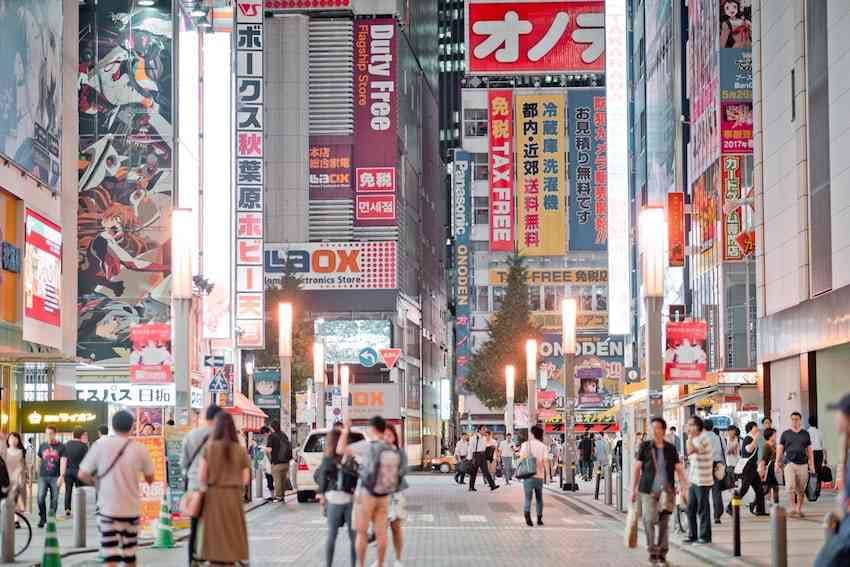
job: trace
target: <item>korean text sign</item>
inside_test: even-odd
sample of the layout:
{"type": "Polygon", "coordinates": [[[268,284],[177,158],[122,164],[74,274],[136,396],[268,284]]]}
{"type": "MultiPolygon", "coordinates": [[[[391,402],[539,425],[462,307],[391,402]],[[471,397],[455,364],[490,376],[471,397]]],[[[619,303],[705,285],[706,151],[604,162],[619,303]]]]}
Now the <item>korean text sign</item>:
{"type": "Polygon", "coordinates": [[[528,256],[544,256],[563,255],[565,251],[565,149],[565,96],[561,94],[541,95],[516,95],[516,120],[518,197],[517,201],[518,221],[517,249],[520,254],[528,256]]]}
{"type": "Polygon", "coordinates": [[[562,72],[605,72],[604,2],[600,0],[545,0],[521,2],[498,0],[467,0],[466,5],[466,41],[467,73],[478,74],[562,72]]]}
{"type": "Polygon", "coordinates": [[[607,176],[607,142],[605,89],[574,89],[569,92],[568,99],[570,143],[570,179],[572,190],[570,196],[570,251],[602,251],[607,249],[607,219],[608,215],[607,196],[608,183],[607,176]]]}
{"type": "Polygon", "coordinates": [[[705,347],[707,332],[707,323],[703,321],[696,321],[674,322],[667,322],[666,331],[666,347],[664,357],[664,379],[666,383],[701,383],[706,381],[706,370],[707,356],[705,347]]]}
{"type": "Polygon", "coordinates": [[[488,91],[488,116],[490,199],[490,250],[508,252],[514,250],[514,169],[513,98],[512,91],[508,89],[488,91]]]}

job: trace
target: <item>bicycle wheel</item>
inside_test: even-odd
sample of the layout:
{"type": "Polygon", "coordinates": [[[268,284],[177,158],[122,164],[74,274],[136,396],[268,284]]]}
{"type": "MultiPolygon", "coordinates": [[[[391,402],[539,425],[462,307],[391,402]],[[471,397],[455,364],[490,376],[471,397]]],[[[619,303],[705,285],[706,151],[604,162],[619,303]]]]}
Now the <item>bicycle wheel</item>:
{"type": "Polygon", "coordinates": [[[16,523],[15,526],[15,558],[26,551],[30,544],[32,539],[32,528],[30,523],[24,514],[16,511],[15,516],[16,523]]]}

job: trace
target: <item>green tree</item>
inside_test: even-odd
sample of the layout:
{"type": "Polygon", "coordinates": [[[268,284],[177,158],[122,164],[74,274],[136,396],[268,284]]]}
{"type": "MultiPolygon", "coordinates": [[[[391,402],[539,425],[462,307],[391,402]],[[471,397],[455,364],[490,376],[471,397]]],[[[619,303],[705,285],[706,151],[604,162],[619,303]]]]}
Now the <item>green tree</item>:
{"type": "Polygon", "coordinates": [[[507,285],[502,303],[489,324],[487,340],[471,358],[470,371],[465,383],[467,389],[477,396],[484,404],[491,408],[501,408],[506,404],[505,379],[505,366],[511,364],[516,370],[514,399],[518,404],[527,400],[527,388],[525,380],[525,344],[528,339],[541,339],[541,331],[532,321],[528,294],[527,273],[522,256],[514,255],[508,259],[507,285]]]}

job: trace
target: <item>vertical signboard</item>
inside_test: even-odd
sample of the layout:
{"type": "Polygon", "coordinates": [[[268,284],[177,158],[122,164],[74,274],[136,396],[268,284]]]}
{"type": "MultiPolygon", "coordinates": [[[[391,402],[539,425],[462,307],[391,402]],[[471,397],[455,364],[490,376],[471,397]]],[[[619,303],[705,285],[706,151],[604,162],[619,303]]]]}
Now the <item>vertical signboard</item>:
{"type": "Polygon", "coordinates": [[[31,210],[27,208],[25,220],[25,249],[23,265],[23,296],[24,301],[23,334],[24,340],[60,349],[62,348],[61,316],[61,260],[62,232],[59,226],[31,210]]]}
{"type": "Polygon", "coordinates": [[[726,154],[751,154],[753,150],[752,58],[751,48],[752,44],[751,7],[741,2],[721,2],[719,29],[720,105],[721,153],[726,154]]]}
{"type": "Polygon", "coordinates": [[[518,165],[517,172],[518,196],[517,200],[518,224],[517,251],[524,256],[552,256],[564,254],[566,245],[565,224],[565,97],[562,93],[541,95],[516,95],[516,129],[518,165]]]}
{"type": "Polygon", "coordinates": [[[131,382],[146,383],[168,383],[173,381],[172,369],[173,359],[171,345],[171,323],[148,323],[134,326],[130,332],[132,351],[129,357],[129,375],[131,382]]]}
{"type": "Polygon", "coordinates": [[[570,233],[569,248],[573,251],[603,251],[607,249],[608,224],[607,187],[607,143],[605,89],[575,89],[569,91],[569,107],[570,157],[570,178],[572,186],[570,197],[570,233]]]}
{"type": "Polygon", "coordinates": [[[78,208],[78,332],[77,355],[87,361],[126,364],[131,349],[130,330],[134,325],[171,320],[171,222],[174,192],[172,103],[173,25],[171,8],[154,7],[139,9],[132,0],[102,0],[80,6],[80,61],[78,87],[79,113],[78,208]]]}
{"type": "Polygon", "coordinates": [[[685,254],[685,233],[684,210],[684,192],[672,192],[668,194],[667,208],[668,245],[669,267],[683,267],[685,254]]]}
{"type": "Polygon", "coordinates": [[[745,256],[738,243],[737,238],[744,231],[742,206],[734,202],[742,198],[742,175],[743,157],[734,155],[724,155],[721,160],[722,201],[721,206],[723,217],[722,227],[723,257],[724,261],[742,260],[745,256]]]}
{"type": "Polygon", "coordinates": [[[398,117],[396,23],[393,18],[355,19],[354,28],[355,123],[354,160],[355,182],[355,226],[391,226],[396,224],[396,203],[398,146],[397,148],[398,117]]]}
{"type": "Polygon", "coordinates": [[[471,312],[470,298],[473,288],[472,254],[470,250],[471,240],[471,181],[472,155],[465,151],[455,149],[454,156],[452,181],[453,187],[453,215],[452,224],[455,243],[454,290],[455,314],[455,385],[456,391],[463,391],[463,386],[469,371],[471,312]]]}
{"type": "Polygon", "coordinates": [[[490,250],[496,252],[510,252],[514,250],[514,171],[513,94],[510,89],[488,90],[488,114],[490,203],[490,250]]]}
{"type": "Polygon", "coordinates": [[[263,113],[263,47],[264,43],[263,22],[263,4],[259,1],[237,1],[235,9],[236,100],[235,109],[236,241],[236,292],[235,319],[237,328],[237,347],[244,349],[263,349],[264,342],[263,205],[264,182],[263,113]]]}

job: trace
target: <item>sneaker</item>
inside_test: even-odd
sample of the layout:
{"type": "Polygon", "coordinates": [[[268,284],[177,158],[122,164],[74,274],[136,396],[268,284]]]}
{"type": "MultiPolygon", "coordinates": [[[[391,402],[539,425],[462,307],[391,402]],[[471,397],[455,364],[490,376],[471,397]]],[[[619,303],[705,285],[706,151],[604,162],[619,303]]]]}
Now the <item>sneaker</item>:
{"type": "Polygon", "coordinates": [[[491,486],[491,491],[493,491],[499,488],[500,486],[495,484],[491,486]]]}
{"type": "Polygon", "coordinates": [[[721,525],[721,519],[719,518],[715,518],[714,520],[714,524],[717,525],[721,525]]]}
{"type": "Polygon", "coordinates": [[[682,544],[688,545],[696,543],[697,540],[689,537],[688,538],[684,538],[682,541],[682,544]]]}
{"type": "Polygon", "coordinates": [[[46,524],[46,520],[42,519],[40,519],[38,524],[38,528],[43,528],[46,524]]]}
{"type": "Polygon", "coordinates": [[[703,545],[710,544],[711,542],[711,540],[701,538],[697,540],[697,543],[703,545]]]}

